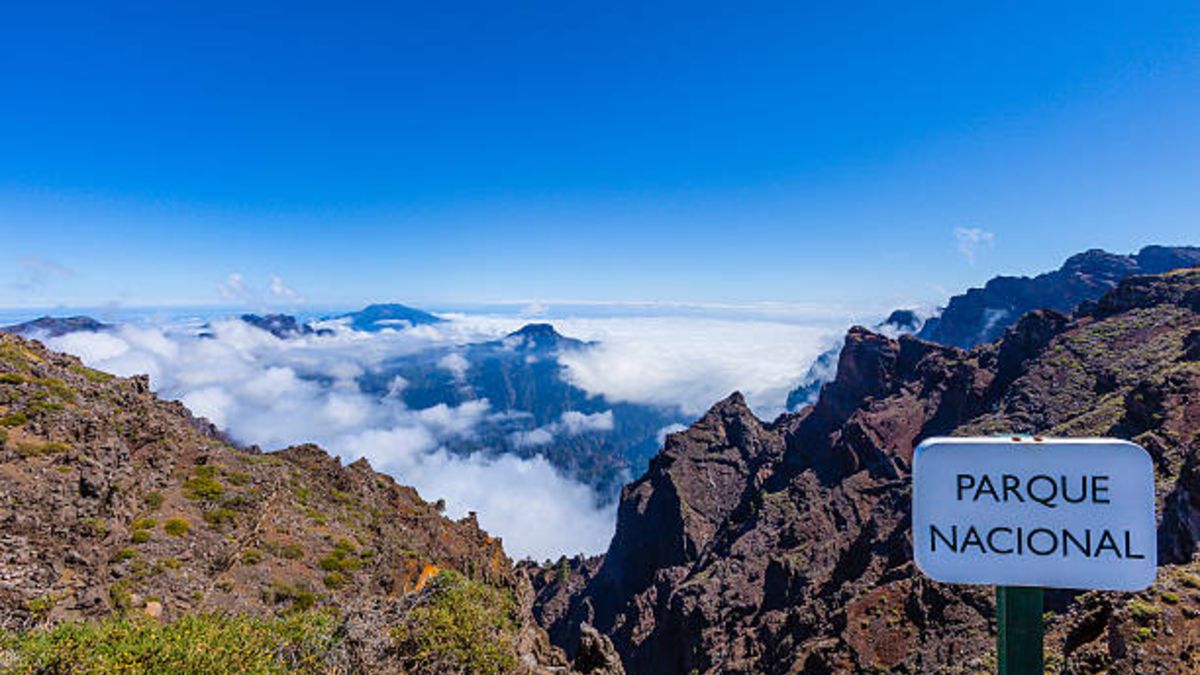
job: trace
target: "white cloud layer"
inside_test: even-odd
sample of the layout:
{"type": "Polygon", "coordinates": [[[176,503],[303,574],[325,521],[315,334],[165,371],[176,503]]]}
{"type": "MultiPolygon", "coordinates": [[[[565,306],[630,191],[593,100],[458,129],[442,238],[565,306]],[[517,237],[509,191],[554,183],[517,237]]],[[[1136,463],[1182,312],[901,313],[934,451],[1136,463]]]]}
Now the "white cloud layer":
{"type": "Polygon", "coordinates": [[[166,398],[175,398],[228,431],[240,441],[274,449],[311,440],[349,461],[365,456],[377,468],[418,489],[426,500],[444,498],[452,518],[476,510],[482,527],[502,538],[510,555],[554,558],[561,554],[603,552],[614,528],[615,505],[598,509],[591,488],[563,476],[542,458],[525,460],[514,457],[454,456],[441,448],[442,441],[454,436],[469,436],[490,411],[487,401],[472,401],[456,407],[442,405],[411,411],[394,395],[376,399],[362,393],[353,379],[386,355],[428,347],[430,339],[401,333],[373,336],[346,331],[331,338],[281,340],[238,321],[222,321],[213,325],[214,339],[200,339],[154,327],[125,326],[111,333],[75,333],[47,341],[52,348],[76,354],[91,366],[122,375],[149,373],[154,389],[166,398]],[[305,375],[329,378],[325,384],[305,375]]]}
{"type": "MultiPolygon", "coordinates": [[[[354,380],[386,359],[427,349],[495,339],[520,327],[527,319],[518,316],[446,314],[448,322],[368,335],[334,323],[335,335],[281,340],[235,319],[213,322],[211,339],[199,339],[184,331],[154,326],[125,325],[112,332],[71,334],[47,341],[50,347],[79,355],[93,367],[123,375],[149,373],[153,388],[166,398],[177,398],[242,441],[271,449],[312,441],[349,461],[365,456],[373,466],[418,489],[426,500],[446,499],[448,514],[456,518],[476,510],[482,527],[503,538],[509,554],[539,559],[605,550],[615,525],[615,504],[599,509],[591,488],[561,475],[543,458],[452,456],[442,445],[452,437],[471,437],[479,423],[497,414],[485,400],[411,411],[398,395],[408,383],[397,377],[384,397],[363,394],[354,380]]],[[[565,378],[591,393],[605,395],[609,400],[680,406],[685,412],[697,415],[734,390],[741,390],[761,417],[782,413],[787,393],[842,325],[709,318],[705,317],[635,317],[547,319],[565,336],[600,342],[595,347],[561,354],[565,378]]],[[[551,443],[557,436],[612,430],[611,410],[593,414],[568,412],[550,425],[526,432],[513,441],[530,448],[551,443]]],[[[438,365],[461,377],[468,363],[454,352],[438,365]]],[[[226,284],[236,288],[239,280],[233,276],[226,284]]]]}
{"type": "Polygon", "coordinates": [[[600,342],[592,349],[567,353],[560,357],[573,383],[592,393],[603,394],[610,400],[681,406],[687,414],[701,414],[714,403],[736,390],[741,391],[759,416],[771,418],[784,410],[787,393],[803,376],[809,364],[840,329],[790,323],[678,317],[618,319],[576,319],[554,322],[564,334],[600,342]]]}

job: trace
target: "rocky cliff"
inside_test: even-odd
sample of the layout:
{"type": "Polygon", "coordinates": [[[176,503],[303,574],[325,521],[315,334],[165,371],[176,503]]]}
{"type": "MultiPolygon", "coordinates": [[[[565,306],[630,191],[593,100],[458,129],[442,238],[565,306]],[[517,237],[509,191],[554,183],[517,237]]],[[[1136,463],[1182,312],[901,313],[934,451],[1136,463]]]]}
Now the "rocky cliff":
{"type": "Polygon", "coordinates": [[[571,649],[583,621],[610,635],[630,672],[684,673],[977,672],[994,667],[993,602],[991,588],[941,585],[924,578],[912,564],[909,475],[914,447],[929,435],[1015,433],[1118,436],[1135,440],[1152,454],[1157,472],[1160,569],[1159,582],[1143,594],[1051,594],[1048,647],[1051,670],[1067,672],[1179,672],[1200,669],[1200,566],[1193,561],[1200,530],[1200,370],[1196,344],[1200,321],[1200,270],[1132,278],[1072,316],[1045,309],[1026,314],[997,341],[966,351],[905,336],[894,340],[858,327],[848,332],[835,376],[814,405],[770,422],[758,421],[737,393],[715,406],[690,429],[671,436],[644,476],[623,491],[616,535],[603,558],[571,561],[535,576],[538,616],[555,641],[571,649]]]}
{"type": "MultiPolygon", "coordinates": [[[[58,671],[22,650],[20,638],[72,620],[92,620],[117,615],[167,623],[202,615],[274,617],[316,613],[335,621],[331,640],[311,669],[334,672],[441,672],[482,671],[566,672],[570,666],[531,619],[532,589],[505,555],[500,541],[480,530],[472,516],[453,522],[415,492],[359,461],[346,466],[313,445],[299,446],[271,453],[236,448],[207,422],[193,417],[181,404],[156,399],[144,377],[118,378],[82,366],[77,359],[46,350],[36,341],[0,334],[0,630],[0,668],[58,671]],[[439,613],[440,603],[477,620],[472,624],[439,613]]],[[[592,656],[591,670],[615,673],[610,667],[592,656]]],[[[589,636],[593,652],[606,646],[599,636],[589,636]]]]}

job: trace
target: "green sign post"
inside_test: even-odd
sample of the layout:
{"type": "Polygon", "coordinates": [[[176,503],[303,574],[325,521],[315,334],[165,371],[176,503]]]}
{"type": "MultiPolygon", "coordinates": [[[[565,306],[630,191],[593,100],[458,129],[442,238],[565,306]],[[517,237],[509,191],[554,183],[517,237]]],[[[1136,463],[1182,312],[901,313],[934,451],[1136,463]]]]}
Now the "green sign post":
{"type": "Polygon", "coordinates": [[[1043,590],[1035,587],[999,586],[996,590],[996,605],[998,629],[997,642],[998,675],[1040,675],[1044,674],[1043,655],[1043,590]]]}

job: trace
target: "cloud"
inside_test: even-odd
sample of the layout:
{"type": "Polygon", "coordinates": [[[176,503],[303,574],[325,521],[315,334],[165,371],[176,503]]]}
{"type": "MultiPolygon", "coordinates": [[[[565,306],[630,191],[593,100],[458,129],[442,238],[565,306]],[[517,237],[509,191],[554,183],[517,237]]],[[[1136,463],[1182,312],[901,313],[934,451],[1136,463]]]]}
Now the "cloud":
{"type": "MultiPolygon", "coordinates": [[[[213,339],[197,339],[190,332],[161,327],[126,325],[107,333],[74,333],[46,341],[52,348],[74,353],[91,366],[122,375],[149,373],[153,388],[165,398],[180,400],[197,414],[206,417],[244,443],[275,449],[302,442],[315,442],[348,462],[364,456],[377,468],[418,489],[426,500],[445,499],[451,518],[477,512],[481,526],[503,539],[510,555],[540,559],[604,551],[615,525],[615,505],[600,507],[591,488],[562,475],[543,458],[523,459],[514,456],[454,455],[443,449],[443,442],[454,437],[471,437],[480,422],[495,414],[486,400],[412,410],[397,396],[372,397],[361,392],[354,378],[393,355],[425,349],[444,340],[398,333],[371,335],[344,330],[331,337],[280,340],[236,320],[212,321],[213,339]]],[[[573,428],[603,427],[606,423],[603,414],[568,418],[573,428]]],[[[469,335],[471,331],[460,326],[446,335],[469,335]]],[[[404,382],[392,382],[392,392],[403,388],[404,382]]]]}
{"type": "Polygon", "coordinates": [[[562,333],[599,343],[588,349],[562,353],[560,359],[571,382],[593,394],[604,394],[609,400],[679,406],[688,414],[701,414],[714,403],[736,390],[742,391],[759,416],[772,417],[784,410],[787,393],[799,381],[814,358],[842,328],[774,322],[675,317],[643,317],[615,319],[576,319],[554,322],[562,333]]]}
{"type": "Polygon", "coordinates": [[[470,365],[466,358],[457,352],[452,352],[442,357],[438,362],[438,367],[450,372],[457,381],[463,381],[470,365]]]}
{"type": "MultiPolygon", "coordinates": [[[[414,410],[403,405],[404,380],[391,381],[388,395],[368,396],[360,390],[355,379],[397,356],[495,339],[519,328],[527,320],[517,315],[444,314],[448,322],[369,334],[336,324],[334,336],[279,339],[237,320],[211,320],[212,339],[194,339],[194,328],[126,325],[108,333],[75,333],[48,341],[51,347],[78,354],[91,366],[124,375],[147,372],[156,391],[165,397],[179,399],[244,442],[272,449],[311,440],[349,461],[365,456],[377,468],[418,489],[426,500],[445,499],[452,518],[475,511],[483,528],[504,539],[508,553],[540,559],[605,550],[615,525],[615,504],[601,507],[591,487],[565,477],[541,457],[454,455],[443,449],[448,439],[473,437],[480,423],[513,414],[495,410],[484,401],[414,410]]],[[[758,415],[769,418],[783,410],[787,392],[799,381],[816,355],[844,328],[845,322],[804,323],[683,316],[605,316],[549,319],[562,334],[601,343],[561,354],[562,376],[592,394],[604,394],[610,402],[625,401],[676,406],[697,415],[735,389],[745,393],[758,415]]],[[[512,441],[534,450],[566,435],[603,432],[613,427],[612,411],[588,414],[573,411],[512,441]]],[[[466,364],[453,358],[439,365],[453,372],[466,364]]]]}
{"type": "Polygon", "coordinates": [[[611,431],[614,427],[613,414],[611,410],[589,414],[576,411],[565,411],[556,422],[529,431],[517,431],[510,434],[510,439],[516,447],[530,447],[549,444],[558,436],[572,436],[592,432],[604,432],[611,431]]]}
{"type": "Polygon", "coordinates": [[[994,244],[994,233],[980,228],[973,228],[955,227],[954,233],[959,253],[963,255],[969,264],[974,264],[977,254],[984,249],[990,249],[994,244]]]}
{"type": "Polygon", "coordinates": [[[15,268],[16,276],[10,287],[23,292],[34,292],[41,291],[55,280],[69,278],[76,275],[73,270],[53,260],[36,255],[30,254],[17,257],[15,261],[15,268]]]}
{"type": "Polygon", "coordinates": [[[227,277],[225,281],[218,286],[218,291],[221,297],[226,300],[234,300],[243,301],[248,299],[248,293],[243,275],[238,272],[231,272],[227,277]]]}
{"type": "Polygon", "coordinates": [[[612,410],[607,410],[599,413],[587,414],[575,411],[567,411],[562,414],[560,420],[560,426],[567,434],[576,435],[581,433],[597,431],[612,431],[614,424],[612,410]]]}
{"type": "Polygon", "coordinates": [[[297,304],[304,304],[305,298],[284,283],[280,276],[273,274],[269,278],[269,290],[272,296],[297,304]]]}
{"type": "Polygon", "coordinates": [[[305,297],[287,285],[279,275],[275,274],[269,275],[265,293],[247,282],[243,274],[235,271],[230,273],[218,287],[218,293],[223,300],[254,306],[260,305],[283,304],[299,305],[307,302],[305,297]]]}

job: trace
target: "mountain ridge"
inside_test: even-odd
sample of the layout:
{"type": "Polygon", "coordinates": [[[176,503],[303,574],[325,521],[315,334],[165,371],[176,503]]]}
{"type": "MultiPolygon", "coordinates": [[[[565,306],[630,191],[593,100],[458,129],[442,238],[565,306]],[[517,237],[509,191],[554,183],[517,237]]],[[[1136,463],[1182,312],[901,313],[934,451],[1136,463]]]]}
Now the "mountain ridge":
{"type": "Polygon", "coordinates": [[[905,336],[894,339],[857,327],[848,331],[834,380],[822,389],[817,403],[767,423],[755,419],[737,394],[717,404],[690,429],[672,435],[645,475],[623,491],[617,532],[603,557],[566,562],[573,574],[566,585],[553,573],[534,574],[537,615],[555,642],[569,649],[578,623],[585,620],[610,636],[629,671],[675,673],[925,671],[955,667],[985,671],[994,665],[993,598],[986,588],[937,584],[922,576],[912,564],[909,482],[913,450],[920,439],[935,435],[1014,433],[1114,436],[1131,439],[1149,450],[1157,471],[1160,574],[1155,586],[1141,594],[1049,593],[1048,654],[1063,672],[1171,672],[1198,665],[1200,603],[1189,590],[1200,567],[1193,559],[1200,533],[1200,424],[1200,366],[1193,353],[1200,322],[1200,269],[1132,277],[1073,316],[1042,309],[1025,314],[1000,340],[966,351],[905,336]]]}

